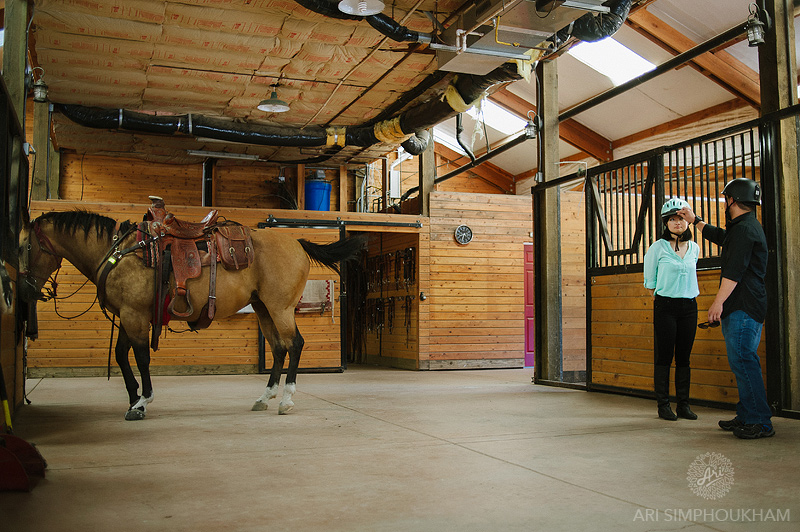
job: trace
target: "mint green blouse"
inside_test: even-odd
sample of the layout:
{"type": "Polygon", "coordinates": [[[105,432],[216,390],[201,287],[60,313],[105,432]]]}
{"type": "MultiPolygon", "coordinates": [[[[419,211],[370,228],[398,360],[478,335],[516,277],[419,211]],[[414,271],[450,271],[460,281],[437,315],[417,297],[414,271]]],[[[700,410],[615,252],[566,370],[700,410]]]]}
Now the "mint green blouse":
{"type": "Polygon", "coordinates": [[[651,245],[645,256],[644,263],[644,286],[649,289],[654,289],[656,295],[672,298],[696,298],[699,294],[699,290],[696,271],[696,266],[699,256],[699,247],[695,241],[688,241],[689,247],[683,259],[676,253],[671,243],[663,239],[659,239],[651,245]]]}

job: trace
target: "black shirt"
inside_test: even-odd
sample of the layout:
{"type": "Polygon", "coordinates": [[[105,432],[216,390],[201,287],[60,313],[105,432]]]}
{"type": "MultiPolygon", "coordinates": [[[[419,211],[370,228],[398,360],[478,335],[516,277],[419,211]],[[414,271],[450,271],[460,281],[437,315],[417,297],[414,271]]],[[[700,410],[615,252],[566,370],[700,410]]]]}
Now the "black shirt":
{"type": "Polygon", "coordinates": [[[765,234],[761,225],[756,218],[754,212],[749,212],[739,216],[728,223],[725,230],[708,224],[703,229],[703,237],[722,247],[721,257],[722,263],[721,277],[737,282],[737,286],[723,304],[723,318],[738,310],[742,310],[759,323],[763,323],[766,317],[767,303],[765,280],[768,256],[765,234]]]}

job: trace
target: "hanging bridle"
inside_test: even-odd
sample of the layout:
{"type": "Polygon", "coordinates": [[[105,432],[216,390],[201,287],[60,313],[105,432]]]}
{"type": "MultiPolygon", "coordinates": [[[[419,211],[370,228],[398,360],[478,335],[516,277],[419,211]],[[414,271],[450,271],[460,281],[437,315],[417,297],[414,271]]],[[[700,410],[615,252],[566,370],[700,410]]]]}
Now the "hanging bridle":
{"type": "MultiPolygon", "coordinates": [[[[52,243],[49,239],[42,231],[38,222],[39,221],[35,221],[32,226],[33,232],[37,239],[39,246],[39,250],[52,256],[56,259],[56,268],[54,272],[47,276],[40,276],[33,273],[34,268],[42,254],[37,254],[32,261],[28,261],[27,269],[20,274],[24,277],[24,282],[30,287],[34,289],[35,293],[40,294],[39,300],[46,301],[55,298],[58,284],[56,280],[61,267],[62,257],[56,252],[52,243]],[[43,282],[41,290],[37,287],[35,282],[30,281],[30,278],[43,282]],[[46,288],[48,280],[51,284],[52,288],[46,288]],[[46,291],[46,295],[40,293],[46,291]]],[[[31,246],[29,242],[27,249],[30,260],[31,246]]]]}

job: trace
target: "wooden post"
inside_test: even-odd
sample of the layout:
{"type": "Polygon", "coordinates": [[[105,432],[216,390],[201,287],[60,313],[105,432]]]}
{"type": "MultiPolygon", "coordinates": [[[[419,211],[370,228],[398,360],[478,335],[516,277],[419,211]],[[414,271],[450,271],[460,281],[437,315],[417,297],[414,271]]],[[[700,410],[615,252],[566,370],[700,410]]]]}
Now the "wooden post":
{"type": "Polygon", "coordinates": [[[60,191],[60,151],[56,150],[48,138],[48,146],[49,146],[47,162],[48,174],[48,187],[51,199],[60,199],[59,189],[60,191]]]}
{"type": "Polygon", "coordinates": [[[339,167],[339,212],[348,212],[347,180],[347,165],[343,165],[339,167]]]}
{"type": "Polygon", "coordinates": [[[435,147],[432,129],[429,132],[429,141],[427,147],[419,157],[419,194],[418,192],[420,213],[423,216],[430,216],[430,194],[434,189],[434,181],[436,176],[435,147]]]}
{"type": "MultiPolygon", "coordinates": [[[[562,357],[563,353],[560,233],[560,192],[557,186],[533,195],[534,242],[535,330],[535,380],[562,381],[562,357]]],[[[558,178],[559,140],[557,65],[555,60],[540,63],[537,68],[537,76],[540,89],[537,109],[543,121],[543,126],[537,141],[540,147],[538,164],[543,182],[558,178]]]]}
{"type": "MultiPolygon", "coordinates": [[[[800,219],[797,214],[800,210],[800,187],[798,183],[797,118],[781,120],[774,132],[771,148],[774,164],[772,171],[760,176],[763,192],[762,218],[770,252],[768,267],[767,284],[769,306],[768,315],[776,318],[765,321],[765,333],[767,345],[767,385],[769,402],[795,411],[800,410],[800,277],[796,268],[800,261],[800,219]]],[[[791,3],[779,0],[766,0],[765,7],[773,21],[772,28],[767,32],[765,43],[759,46],[759,61],[762,115],[796,104],[797,79],[795,49],[794,15],[791,3]]]]}
{"type": "Polygon", "coordinates": [[[58,199],[58,187],[54,190],[48,190],[48,173],[50,145],[49,132],[49,108],[50,104],[47,102],[34,102],[33,139],[33,146],[36,151],[35,158],[35,165],[33,171],[33,177],[31,185],[31,199],[34,200],[58,199]]]}
{"type": "Polygon", "coordinates": [[[22,134],[25,135],[25,117],[24,108],[26,96],[25,85],[26,54],[28,1],[24,0],[6,0],[4,6],[4,32],[3,55],[3,76],[11,101],[23,130],[22,134]]]}
{"type": "Polygon", "coordinates": [[[305,164],[297,164],[297,210],[305,210],[305,164]]]}
{"type": "Polygon", "coordinates": [[[381,180],[382,184],[381,199],[381,210],[388,213],[388,184],[389,162],[385,158],[381,160],[382,165],[381,168],[381,180]]]}

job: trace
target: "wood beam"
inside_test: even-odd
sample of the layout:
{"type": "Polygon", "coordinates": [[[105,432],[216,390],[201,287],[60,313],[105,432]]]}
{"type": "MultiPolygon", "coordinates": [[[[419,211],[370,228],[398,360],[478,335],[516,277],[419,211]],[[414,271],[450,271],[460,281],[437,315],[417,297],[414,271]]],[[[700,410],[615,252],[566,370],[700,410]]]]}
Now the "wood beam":
{"type": "MultiPolygon", "coordinates": [[[[513,193],[514,187],[514,179],[512,174],[503,170],[489,162],[485,162],[466,171],[475,175],[505,193],[513,193]]],[[[447,160],[456,168],[467,164],[471,161],[468,157],[464,156],[444,145],[437,143],[435,146],[435,152],[447,160]]],[[[482,154],[474,154],[479,157],[482,154]]]]}
{"type": "MultiPolygon", "coordinates": [[[[607,162],[613,160],[613,153],[611,141],[573,119],[568,119],[559,124],[560,138],[574,147],[602,162],[607,162]]],[[[496,103],[507,110],[527,120],[527,113],[532,110],[536,112],[536,107],[529,102],[505,89],[503,89],[492,94],[489,98],[496,103]]]]}
{"type": "MultiPolygon", "coordinates": [[[[755,108],[759,108],[761,100],[758,74],[725,51],[717,51],[704,54],[692,60],[690,64],[703,74],[736,96],[743,99],[755,108]]],[[[676,55],[692,48],[698,44],[645,9],[640,9],[630,14],[626,22],[633,29],[664,49],[676,55]]]]}
{"type": "Polygon", "coordinates": [[[347,185],[347,166],[342,164],[339,168],[339,212],[347,212],[348,208],[347,185]]]}
{"type": "Polygon", "coordinates": [[[657,126],[652,127],[613,141],[613,149],[617,149],[621,147],[677,129],[697,122],[705,119],[748,106],[749,103],[741,99],[737,98],[664,123],[657,126]]]}

